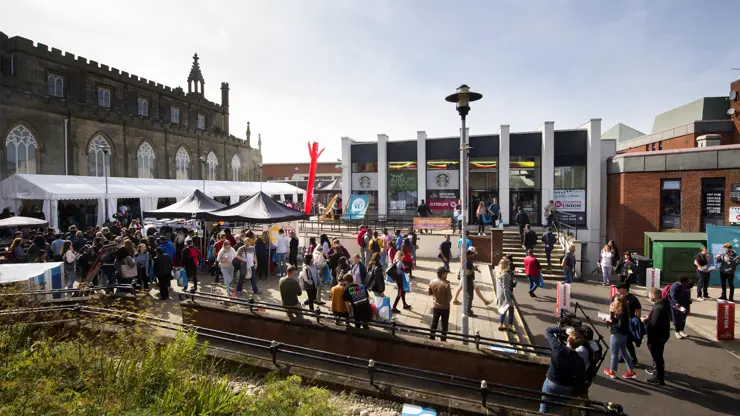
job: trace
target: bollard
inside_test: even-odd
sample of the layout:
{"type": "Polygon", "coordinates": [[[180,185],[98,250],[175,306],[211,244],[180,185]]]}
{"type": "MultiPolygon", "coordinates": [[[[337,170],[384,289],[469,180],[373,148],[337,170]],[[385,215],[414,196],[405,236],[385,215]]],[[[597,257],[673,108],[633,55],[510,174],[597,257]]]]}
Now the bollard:
{"type": "Polygon", "coordinates": [[[391,332],[393,336],[395,336],[396,330],[396,323],[394,319],[391,323],[391,332]]]}
{"type": "Polygon", "coordinates": [[[317,324],[320,324],[320,317],[321,315],[320,306],[317,306],[315,311],[316,319],[317,324]]]}
{"type": "Polygon", "coordinates": [[[481,338],[479,330],[476,330],[475,333],[475,345],[476,349],[479,349],[480,342],[480,338],[481,338]]]}
{"type": "Polygon", "coordinates": [[[273,365],[277,365],[276,359],[278,350],[280,344],[276,341],[272,340],[270,347],[270,351],[271,351],[273,365]]]}
{"type": "Polygon", "coordinates": [[[254,306],[254,298],[250,297],[248,301],[249,305],[249,308],[250,312],[254,312],[253,308],[254,306]]]}
{"type": "Polygon", "coordinates": [[[374,382],[375,364],[374,360],[370,359],[368,363],[368,369],[370,380],[370,382],[371,386],[375,386],[374,382]]]}
{"type": "Polygon", "coordinates": [[[487,397],[488,393],[487,382],[484,380],[482,380],[480,389],[481,389],[482,402],[482,406],[485,407],[487,406],[487,397]]]}

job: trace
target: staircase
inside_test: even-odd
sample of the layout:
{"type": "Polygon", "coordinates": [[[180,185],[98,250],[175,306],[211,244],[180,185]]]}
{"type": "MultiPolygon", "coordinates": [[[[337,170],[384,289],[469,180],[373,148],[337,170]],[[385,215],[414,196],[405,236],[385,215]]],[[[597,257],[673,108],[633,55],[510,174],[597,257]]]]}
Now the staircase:
{"type": "MultiPolygon", "coordinates": [[[[559,261],[560,257],[564,255],[564,250],[556,243],[555,247],[551,253],[551,259],[552,267],[548,268],[545,254],[544,245],[541,241],[541,237],[545,230],[541,227],[532,227],[532,230],[536,232],[538,236],[538,242],[534,249],[534,255],[539,261],[542,267],[543,278],[547,280],[561,280],[564,278],[559,261]]],[[[512,254],[515,266],[517,271],[523,274],[524,266],[525,251],[521,244],[518,228],[505,228],[503,232],[503,249],[504,255],[512,254]]]]}

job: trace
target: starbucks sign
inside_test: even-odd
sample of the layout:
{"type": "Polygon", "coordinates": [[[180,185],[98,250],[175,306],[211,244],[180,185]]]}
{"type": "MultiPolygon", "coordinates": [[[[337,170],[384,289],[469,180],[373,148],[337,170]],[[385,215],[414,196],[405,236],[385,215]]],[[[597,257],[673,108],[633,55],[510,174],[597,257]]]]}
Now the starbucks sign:
{"type": "Polygon", "coordinates": [[[417,190],[418,186],[417,176],[417,172],[413,171],[404,171],[400,172],[388,172],[388,191],[413,191],[417,190]]]}
{"type": "Polygon", "coordinates": [[[459,170],[429,170],[427,173],[427,189],[434,190],[458,190],[460,183],[459,170]]]}
{"type": "Polygon", "coordinates": [[[352,191],[374,191],[378,190],[378,183],[377,172],[363,172],[359,173],[352,173],[352,191]]]}

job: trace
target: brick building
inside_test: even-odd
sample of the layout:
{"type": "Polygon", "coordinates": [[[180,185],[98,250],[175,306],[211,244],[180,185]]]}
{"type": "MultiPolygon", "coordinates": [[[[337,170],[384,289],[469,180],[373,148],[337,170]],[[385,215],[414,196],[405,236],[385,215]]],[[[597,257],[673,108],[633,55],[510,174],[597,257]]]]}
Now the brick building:
{"type": "Polygon", "coordinates": [[[5,140],[1,153],[0,179],[17,173],[104,176],[103,148],[110,148],[110,162],[104,165],[112,177],[135,177],[175,179],[259,180],[260,147],[251,147],[249,122],[245,127],[246,138],[242,139],[230,134],[229,111],[229,84],[224,82],[220,84],[221,104],[206,100],[204,93],[205,84],[196,53],[188,79],[188,91],[163,85],[82,57],[73,55],[21,37],[9,37],[0,31],[0,133],[5,140]]]}
{"type": "Polygon", "coordinates": [[[654,133],[617,143],[618,154],[607,161],[607,238],[615,240],[617,247],[642,251],[644,232],[663,231],[704,232],[707,225],[732,225],[737,215],[730,217],[732,209],[740,209],[740,80],[731,83],[731,91],[728,97],[704,98],[656,117],[654,133]],[[687,124],[685,120],[702,117],[687,124]]]}

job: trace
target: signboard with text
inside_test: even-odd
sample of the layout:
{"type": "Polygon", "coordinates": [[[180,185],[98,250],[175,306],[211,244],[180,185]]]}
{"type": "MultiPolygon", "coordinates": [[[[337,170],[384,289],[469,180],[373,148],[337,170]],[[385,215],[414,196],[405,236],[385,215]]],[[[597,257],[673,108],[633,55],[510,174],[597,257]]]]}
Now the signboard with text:
{"type": "Polygon", "coordinates": [[[352,173],[352,191],[378,191],[378,176],[377,172],[361,172],[359,173],[352,173]]]}
{"type": "Polygon", "coordinates": [[[729,208],[729,223],[732,224],[740,224],[740,207],[734,206],[729,208]]]}
{"type": "Polygon", "coordinates": [[[418,179],[417,172],[413,171],[400,171],[396,172],[388,171],[388,191],[416,191],[418,188],[418,179]]]}
{"type": "Polygon", "coordinates": [[[571,284],[562,282],[558,282],[556,288],[556,315],[560,316],[562,310],[571,310],[570,302],[571,300],[571,284]]]}
{"type": "Polygon", "coordinates": [[[585,200],[586,190],[553,190],[553,200],[557,211],[564,212],[570,212],[577,213],[586,211],[586,198],[585,200]]]}
{"type": "Polygon", "coordinates": [[[451,227],[451,219],[447,217],[413,217],[413,226],[415,229],[438,230],[449,230],[451,227]]]}
{"type": "Polygon", "coordinates": [[[730,200],[733,202],[740,202],[740,183],[731,185],[730,200]]]}
{"type": "Polygon", "coordinates": [[[434,212],[449,211],[453,211],[459,198],[459,192],[456,190],[431,190],[427,192],[427,198],[426,202],[428,207],[434,212]]]}
{"type": "Polygon", "coordinates": [[[717,341],[734,340],[735,338],[734,334],[735,318],[735,305],[733,302],[719,301],[717,303],[717,341]]]}
{"type": "Polygon", "coordinates": [[[362,195],[352,194],[343,217],[345,219],[359,219],[364,218],[368,208],[370,195],[362,195]]]}
{"type": "Polygon", "coordinates": [[[562,223],[573,226],[581,227],[586,225],[586,212],[564,212],[556,211],[555,213],[556,219],[562,223]]]}
{"type": "Polygon", "coordinates": [[[460,183],[459,170],[429,170],[427,173],[427,190],[458,190],[460,183]]]}

